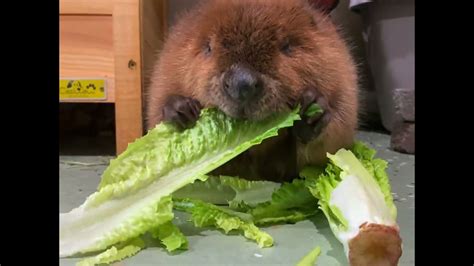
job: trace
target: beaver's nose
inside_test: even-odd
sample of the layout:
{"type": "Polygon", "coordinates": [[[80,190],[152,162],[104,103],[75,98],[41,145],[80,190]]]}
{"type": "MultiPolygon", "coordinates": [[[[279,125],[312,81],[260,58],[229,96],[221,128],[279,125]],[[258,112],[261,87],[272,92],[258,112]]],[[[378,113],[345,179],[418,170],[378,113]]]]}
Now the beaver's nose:
{"type": "Polygon", "coordinates": [[[224,78],[224,89],[228,96],[235,101],[240,102],[248,102],[256,100],[261,94],[263,90],[263,84],[257,72],[248,67],[240,65],[238,65],[231,68],[227,73],[224,78]]]}

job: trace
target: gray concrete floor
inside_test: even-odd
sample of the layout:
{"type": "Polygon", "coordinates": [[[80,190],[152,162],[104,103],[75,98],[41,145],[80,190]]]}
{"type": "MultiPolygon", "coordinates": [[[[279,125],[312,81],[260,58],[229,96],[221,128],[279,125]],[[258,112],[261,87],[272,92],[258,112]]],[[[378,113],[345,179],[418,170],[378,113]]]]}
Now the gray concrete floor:
{"type": "MultiPolygon", "coordinates": [[[[169,255],[162,247],[150,247],[134,256],[115,265],[259,265],[263,264],[272,265],[293,265],[315,246],[319,245],[322,251],[318,261],[318,265],[347,265],[341,244],[333,236],[325,219],[320,215],[313,219],[290,225],[271,226],[263,229],[273,236],[275,244],[272,248],[261,249],[255,244],[238,235],[226,236],[217,231],[197,229],[185,221],[183,214],[177,213],[177,224],[189,239],[189,250],[178,254],[169,255]]],[[[403,254],[399,265],[414,265],[414,156],[397,153],[388,149],[390,139],[388,135],[369,132],[360,132],[358,139],[368,143],[378,151],[378,156],[390,162],[388,171],[390,178],[394,197],[398,210],[398,220],[403,241],[403,254]]],[[[60,156],[60,212],[67,212],[81,204],[87,196],[94,192],[100,180],[100,176],[112,157],[96,156],[60,156]]],[[[60,259],[60,265],[74,265],[79,259],[60,259]]]]}

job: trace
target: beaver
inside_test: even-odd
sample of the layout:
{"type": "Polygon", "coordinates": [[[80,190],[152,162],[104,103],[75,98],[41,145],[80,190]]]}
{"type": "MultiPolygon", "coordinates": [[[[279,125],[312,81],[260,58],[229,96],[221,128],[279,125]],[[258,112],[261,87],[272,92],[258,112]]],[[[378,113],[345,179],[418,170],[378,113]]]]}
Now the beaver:
{"type": "Polygon", "coordinates": [[[348,46],[331,20],[329,12],[334,8],[334,1],[312,0],[207,0],[183,15],[171,30],[152,72],[146,98],[146,125],[149,130],[162,121],[172,122],[183,130],[193,126],[202,108],[217,107],[231,117],[255,120],[262,119],[273,113],[300,106],[302,119],[289,129],[282,130],[277,137],[269,139],[245,152],[218,169],[213,173],[236,176],[249,179],[262,179],[276,181],[283,181],[295,178],[302,166],[309,164],[320,165],[327,163],[327,154],[352,145],[357,127],[358,111],[358,91],[357,70],[348,46]],[[322,115],[307,117],[303,115],[311,103],[317,103],[324,111],[322,115]]]}

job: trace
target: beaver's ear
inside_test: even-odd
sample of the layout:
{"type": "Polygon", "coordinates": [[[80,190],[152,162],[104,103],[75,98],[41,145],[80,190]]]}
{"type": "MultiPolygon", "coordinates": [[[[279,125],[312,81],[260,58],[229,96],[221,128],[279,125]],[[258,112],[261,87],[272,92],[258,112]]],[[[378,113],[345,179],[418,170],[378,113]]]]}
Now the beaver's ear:
{"type": "Polygon", "coordinates": [[[329,13],[336,8],[339,3],[339,0],[307,0],[308,2],[312,7],[321,11],[328,14],[329,13]]]}

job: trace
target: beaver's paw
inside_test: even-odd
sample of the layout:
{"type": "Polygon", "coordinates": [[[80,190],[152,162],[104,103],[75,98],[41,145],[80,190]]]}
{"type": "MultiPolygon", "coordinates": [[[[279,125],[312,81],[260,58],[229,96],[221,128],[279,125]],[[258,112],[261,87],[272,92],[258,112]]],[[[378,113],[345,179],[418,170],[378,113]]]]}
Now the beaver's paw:
{"type": "Polygon", "coordinates": [[[168,98],[162,110],[163,114],[163,120],[175,124],[178,128],[182,130],[192,127],[199,118],[200,112],[202,108],[201,104],[197,100],[190,98],[177,95],[173,95],[168,98]]]}
{"type": "Polygon", "coordinates": [[[296,121],[293,127],[293,131],[298,140],[305,144],[318,137],[322,131],[328,124],[331,116],[327,99],[314,88],[311,88],[304,90],[299,100],[299,103],[301,107],[300,112],[302,120],[296,121]],[[322,110],[322,112],[311,112],[311,107],[314,103],[318,105],[322,110]]]}

